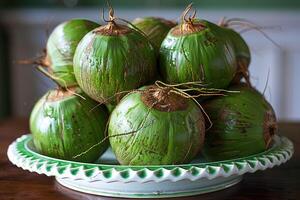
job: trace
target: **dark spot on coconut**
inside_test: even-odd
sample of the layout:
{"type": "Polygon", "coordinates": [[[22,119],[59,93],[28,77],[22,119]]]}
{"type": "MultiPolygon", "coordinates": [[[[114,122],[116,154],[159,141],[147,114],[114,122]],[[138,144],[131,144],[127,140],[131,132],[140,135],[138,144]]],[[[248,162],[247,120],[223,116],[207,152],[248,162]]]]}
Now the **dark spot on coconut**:
{"type": "Polygon", "coordinates": [[[154,86],[150,86],[141,93],[141,98],[144,104],[151,108],[157,109],[157,110],[165,112],[170,112],[174,111],[185,110],[188,106],[188,99],[187,99],[183,97],[178,94],[172,93],[170,88],[157,88],[159,87],[152,85],[154,86]]]}
{"type": "MultiPolygon", "coordinates": [[[[244,124],[241,126],[239,126],[239,129],[242,134],[246,134],[247,133],[247,129],[251,127],[250,124],[244,124]]],[[[238,123],[241,123],[239,120],[238,123]]]]}
{"type": "MultiPolygon", "coordinates": [[[[236,121],[236,124],[238,128],[242,134],[247,134],[248,130],[248,129],[252,127],[251,124],[252,123],[250,123],[246,120],[245,119],[241,119],[239,116],[236,121]]],[[[240,116],[241,116],[240,112],[239,115],[240,116]]]]}
{"type": "Polygon", "coordinates": [[[210,32],[205,32],[206,41],[205,39],[204,44],[207,46],[212,46],[216,44],[217,40],[217,38],[209,33],[210,32]]]}
{"type": "Polygon", "coordinates": [[[265,114],[264,118],[263,127],[264,140],[265,142],[266,148],[269,148],[272,143],[273,136],[274,136],[277,130],[277,123],[275,114],[273,110],[268,110],[265,114]]]}

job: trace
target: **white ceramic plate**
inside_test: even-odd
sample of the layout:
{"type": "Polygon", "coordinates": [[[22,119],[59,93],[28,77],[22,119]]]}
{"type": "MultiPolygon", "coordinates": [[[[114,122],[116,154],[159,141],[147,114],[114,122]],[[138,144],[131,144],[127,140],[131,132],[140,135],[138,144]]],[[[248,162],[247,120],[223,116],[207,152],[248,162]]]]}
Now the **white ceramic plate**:
{"type": "Polygon", "coordinates": [[[10,161],[17,166],[29,171],[50,176],[55,176],[57,181],[61,184],[69,188],[86,193],[106,196],[138,198],[159,198],[168,197],[187,196],[210,192],[227,188],[241,181],[242,175],[249,172],[252,173],[258,170],[264,170],[281,164],[290,159],[293,153],[293,145],[291,141],[285,137],[275,135],[273,147],[261,153],[242,158],[227,160],[216,162],[205,162],[199,158],[197,158],[189,164],[177,165],[136,166],[124,166],[118,165],[116,160],[110,149],[99,159],[98,163],[86,163],[76,162],[52,158],[37,153],[33,144],[31,135],[24,135],[15,141],[9,146],[7,154],[10,161]]]}

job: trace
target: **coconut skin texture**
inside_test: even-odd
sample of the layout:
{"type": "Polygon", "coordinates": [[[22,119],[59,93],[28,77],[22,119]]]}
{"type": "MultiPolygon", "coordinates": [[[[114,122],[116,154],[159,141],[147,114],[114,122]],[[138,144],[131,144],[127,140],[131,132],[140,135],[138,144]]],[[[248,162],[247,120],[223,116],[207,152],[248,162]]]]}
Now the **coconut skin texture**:
{"type": "Polygon", "coordinates": [[[49,64],[49,70],[54,76],[58,78],[57,80],[62,87],[67,87],[77,85],[73,70],[73,57],[77,46],[80,41],[83,37],[85,35],[90,31],[94,29],[100,25],[89,20],[81,19],[73,19],[62,23],[57,26],[50,35],[47,44],[47,52],[46,63],[49,64]]]}
{"type": "Polygon", "coordinates": [[[251,55],[249,47],[241,35],[232,29],[228,28],[224,28],[224,30],[229,40],[232,42],[236,58],[237,68],[237,70],[235,76],[232,81],[232,84],[238,84],[243,76],[248,74],[248,68],[250,64],[251,60],[251,55]]]}
{"type": "Polygon", "coordinates": [[[182,97],[174,94],[168,95],[162,90],[158,90],[154,85],[151,89],[156,88],[154,92],[150,92],[148,86],[144,92],[131,93],[125,96],[113,111],[110,117],[108,131],[110,138],[109,140],[112,148],[119,162],[124,165],[152,165],[175,164],[187,163],[191,161],[201,148],[204,140],[205,125],[203,116],[198,106],[190,99],[185,99],[182,97]]]}
{"type": "Polygon", "coordinates": [[[241,60],[239,61],[245,62],[246,65],[249,66],[251,59],[251,55],[249,47],[246,42],[241,35],[234,30],[229,28],[224,28],[227,32],[228,37],[232,42],[234,49],[236,57],[237,60],[241,60]]]}
{"type": "Polygon", "coordinates": [[[151,43],[154,47],[156,52],[159,52],[160,47],[162,42],[172,27],[176,26],[176,23],[162,18],[152,17],[145,17],[143,18],[136,18],[132,23],[138,28],[146,34],[151,43]]]}
{"type": "Polygon", "coordinates": [[[170,31],[162,43],[160,50],[160,71],[165,82],[171,83],[202,82],[207,88],[226,88],[232,80],[236,72],[237,68],[233,45],[232,45],[231,41],[225,38],[223,29],[214,24],[204,20],[195,20],[192,22],[184,22],[171,29],[170,31]]]}
{"type": "MultiPolygon", "coordinates": [[[[83,162],[92,162],[98,159],[108,146],[108,142],[104,142],[91,149],[84,154],[76,158],[75,157],[99,142],[105,137],[105,131],[108,115],[106,108],[103,106],[97,106],[97,103],[89,98],[85,94],[85,100],[67,91],[59,89],[55,90],[51,90],[42,97],[35,105],[30,117],[30,129],[32,134],[35,147],[41,153],[48,156],[67,160],[71,160],[83,162]]],[[[76,92],[83,95],[78,88],[72,89],[76,92]]]]}
{"type": "Polygon", "coordinates": [[[78,83],[85,93],[98,102],[113,103],[119,101],[122,95],[114,96],[117,98],[111,98],[115,95],[121,92],[131,90],[139,87],[153,79],[156,74],[156,61],[154,49],[148,40],[140,33],[126,26],[114,24],[116,22],[109,22],[109,24],[100,27],[88,33],[80,42],[76,50],[74,58],[74,72],[78,83]]]}
{"type": "Polygon", "coordinates": [[[214,161],[232,159],[247,156],[261,152],[267,149],[271,144],[273,136],[276,132],[277,128],[276,117],[274,111],[271,106],[258,91],[243,84],[243,85],[229,87],[229,90],[235,90],[240,91],[239,93],[231,94],[227,96],[218,97],[207,101],[202,104],[213,123],[212,128],[207,131],[203,150],[203,154],[208,161],[214,161]]]}

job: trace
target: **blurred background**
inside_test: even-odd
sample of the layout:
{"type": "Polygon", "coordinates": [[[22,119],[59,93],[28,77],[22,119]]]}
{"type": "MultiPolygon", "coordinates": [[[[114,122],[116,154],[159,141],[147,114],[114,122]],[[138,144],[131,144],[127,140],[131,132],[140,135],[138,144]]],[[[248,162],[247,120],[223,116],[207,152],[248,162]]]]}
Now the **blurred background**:
{"type": "MultiPolygon", "coordinates": [[[[300,0],[193,0],[194,6],[198,11],[198,17],[217,22],[223,17],[232,18],[243,18],[251,21],[259,26],[264,27],[263,31],[281,47],[276,46],[257,31],[248,31],[242,34],[252,50],[252,60],[250,68],[252,83],[262,92],[267,85],[264,95],[274,107],[280,121],[293,121],[300,120],[300,67],[298,63],[300,56],[300,0]]],[[[32,65],[18,65],[17,60],[34,58],[41,54],[47,40],[47,31],[51,32],[56,25],[71,18],[86,18],[103,23],[99,13],[106,5],[105,0],[0,0],[0,118],[15,117],[28,117],[35,102],[50,88],[54,86],[51,82],[36,71],[32,65]]],[[[178,0],[145,0],[117,1],[111,0],[116,16],[129,20],[144,16],[158,16],[177,21],[184,8],[192,1],[178,0]]]]}

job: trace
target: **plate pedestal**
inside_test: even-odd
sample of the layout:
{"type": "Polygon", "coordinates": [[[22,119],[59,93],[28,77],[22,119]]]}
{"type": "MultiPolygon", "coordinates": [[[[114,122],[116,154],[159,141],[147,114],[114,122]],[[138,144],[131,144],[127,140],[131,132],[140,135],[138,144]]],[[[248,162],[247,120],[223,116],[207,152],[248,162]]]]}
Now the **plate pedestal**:
{"type": "Polygon", "coordinates": [[[188,196],[206,193],[224,189],[232,186],[238,183],[242,180],[242,176],[237,175],[233,175],[225,178],[221,177],[210,180],[206,179],[199,179],[194,181],[188,180],[182,180],[174,182],[170,181],[166,181],[157,183],[153,181],[144,183],[132,182],[127,183],[115,182],[106,183],[101,181],[90,182],[83,180],[74,180],[67,178],[56,178],[57,181],[62,185],[71,189],[82,192],[92,194],[104,196],[116,197],[139,198],[156,198],[171,197],[188,196]]]}

